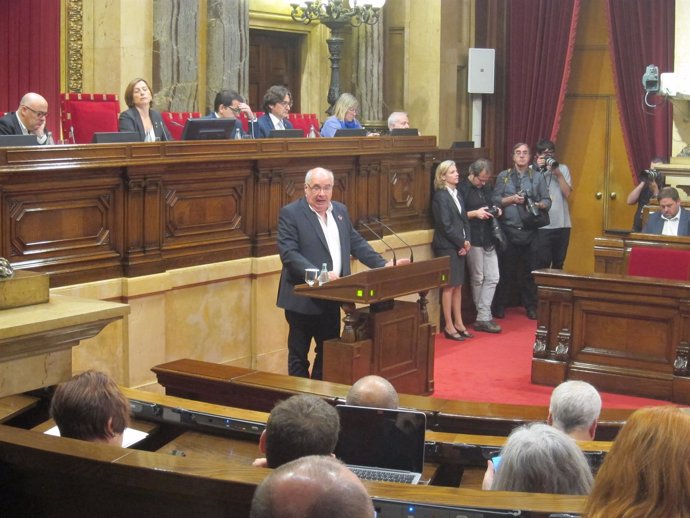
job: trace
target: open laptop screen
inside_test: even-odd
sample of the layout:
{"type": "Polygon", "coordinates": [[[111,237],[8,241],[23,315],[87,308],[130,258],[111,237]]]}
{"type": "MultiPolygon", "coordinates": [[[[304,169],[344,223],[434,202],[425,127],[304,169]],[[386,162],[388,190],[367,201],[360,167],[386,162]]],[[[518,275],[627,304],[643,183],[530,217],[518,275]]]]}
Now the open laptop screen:
{"type": "Polygon", "coordinates": [[[394,469],[419,473],[423,472],[426,419],[425,413],[406,410],[394,410],[338,405],[341,429],[335,452],[336,456],[346,464],[378,468],[394,469]]]}

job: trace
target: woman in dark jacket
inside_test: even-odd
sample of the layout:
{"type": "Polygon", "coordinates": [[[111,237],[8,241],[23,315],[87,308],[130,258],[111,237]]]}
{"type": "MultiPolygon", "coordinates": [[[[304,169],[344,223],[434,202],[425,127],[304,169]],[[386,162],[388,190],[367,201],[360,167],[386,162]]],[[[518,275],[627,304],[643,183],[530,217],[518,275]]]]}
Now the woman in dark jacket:
{"type": "Polygon", "coordinates": [[[448,160],[441,163],[436,169],[434,185],[435,189],[432,202],[432,209],[434,220],[434,234],[432,242],[432,246],[435,256],[450,256],[450,277],[448,286],[442,289],[442,307],[445,323],[443,334],[448,339],[460,341],[473,336],[463,324],[461,310],[461,293],[465,272],[465,257],[470,247],[468,218],[462,200],[457,191],[459,176],[456,165],[453,161],[448,160]]]}
{"type": "Polygon", "coordinates": [[[157,140],[166,141],[173,140],[163,120],[161,115],[158,111],[151,109],[153,98],[151,90],[146,80],[140,78],[136,78],[130,82],[125,91],[125,101],[129,109],[119,114],[119,131],[129,131],[138,133],[142,141],[149,142],[153,142],[157,140]]]}

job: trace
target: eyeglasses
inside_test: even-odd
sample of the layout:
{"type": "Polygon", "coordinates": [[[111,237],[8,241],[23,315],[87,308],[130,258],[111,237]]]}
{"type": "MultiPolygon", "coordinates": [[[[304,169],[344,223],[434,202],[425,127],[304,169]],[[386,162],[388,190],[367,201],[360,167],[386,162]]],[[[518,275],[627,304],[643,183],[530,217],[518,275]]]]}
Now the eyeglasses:
{"type": "Polygon", "coordinates": [[[351,107],[347,109],[348,112],[357,113],[358,113],[358,108],[356,107],[351,107]]]}
{"type": "Polygon", "coordinates": [[[27,109],[33,113],[39,118],[43,118],[47,117],[48,113],[49,112],[39,111],[35,110],[26,105],[22,105],[23,107],[27,109]]]}
{"type": "Polygon", "coordinates": [[[309,188],[312,193],[317,194],[321,192],[325,193],[329,193],[333,190],[333,186],[331,185],[321,186],[317,185],[311,186],[307,185],[308,189],[309,188]]]}
{"type": "Polygon", "coordinates": [[[241,112],[241,108],[237,107],[227,106],[225,107],[233,112],[233,113],[238,114],[241,112]]]}
{"type": "Polygon", "coordinates": [[[290,108],[292,107],[293,103],[290,101],[280,101],[276,103],[279,104],[285,107],[290,108]]]}

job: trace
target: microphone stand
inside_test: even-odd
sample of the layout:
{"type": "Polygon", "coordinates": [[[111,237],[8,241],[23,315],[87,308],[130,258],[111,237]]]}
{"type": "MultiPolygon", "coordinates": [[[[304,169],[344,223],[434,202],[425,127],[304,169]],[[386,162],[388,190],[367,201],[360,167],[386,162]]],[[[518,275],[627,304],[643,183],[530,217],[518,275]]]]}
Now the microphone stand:
{"type": "Polygon", "coordinates": [[[410,251],[410,263],[414,263],[414,258],[413,251],[412,247],[398,234],[391,228],[379,219],[374,217],[369,218],[375,223],[377,223],[390,232],[407,247],[410,251]]]}
{"type": "Polygon", "coordinates": [[[392,252],[393,256],[393,265],[395,266],[397,263],[397,259],[395,251],[385,240],[368,225],[362,220],[360,220],[360,224],[368,230],[378,239],[392,252]]]}

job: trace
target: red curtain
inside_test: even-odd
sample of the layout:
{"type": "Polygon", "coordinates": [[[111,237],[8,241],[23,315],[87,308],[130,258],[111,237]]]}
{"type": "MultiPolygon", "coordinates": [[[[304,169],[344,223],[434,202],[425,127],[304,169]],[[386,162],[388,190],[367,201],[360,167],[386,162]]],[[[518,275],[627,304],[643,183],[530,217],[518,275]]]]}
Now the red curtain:
{"type": "Polygon", "coordinates": [[[641,80],[648,64],[658,65],[660,73],[673,71],[673,58],[675,23],[675,0],[605,0],[609,33],[609,42],[615,78],[617,99],[628,158],[633,168],[631,172],[636,183],[637,172],[648,167],[651,159],[656,156],[668,157],[670,153],[672,110],[671,105],[654,96],[650,96],[650,104],[659,104],[655,109],[644,105],[644,91],[641,80]]]}
{"type": "Polygon", "coordinates": [[[47,121],[47,126],[55,135],[59,134],[60,49],[60,2],[56,0],[0,0],[0,112],[15,111],[23,94],[31,91],[41,94],[48,101],[50,114],[47,121]]]}
{"type": "Polygon", "coordinates": [[[508,116],[506,132],[506,141],[511,148],[516,142],[525,142],[532,146],[540,138],[556,139],[565,98],[575,40],[580,0],[509,0],[508,5],[508,38],[507,95],[506,105],[508,116]]]}

